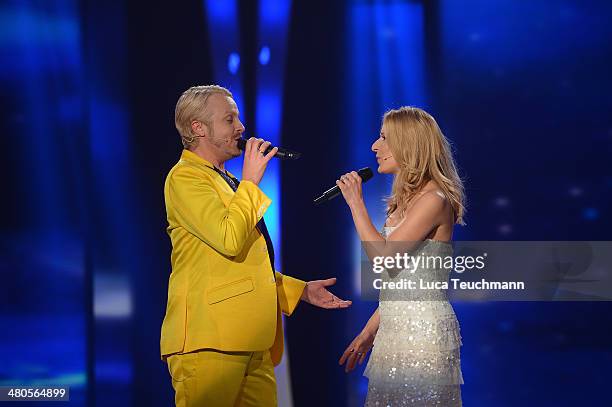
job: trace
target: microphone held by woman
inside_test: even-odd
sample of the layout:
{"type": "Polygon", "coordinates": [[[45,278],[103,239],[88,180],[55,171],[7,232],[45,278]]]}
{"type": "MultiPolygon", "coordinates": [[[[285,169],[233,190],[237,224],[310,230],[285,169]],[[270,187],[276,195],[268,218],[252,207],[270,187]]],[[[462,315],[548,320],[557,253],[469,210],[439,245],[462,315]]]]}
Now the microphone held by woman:
{"type": "MultiPolygon", "coordinates": [[[[334,198],[340,194],[340,189],[338,185],[336,185],[326,191],[320,196],[314,200],[314,204],[317,205],[330,200],[334,198]]],[[[373,171],[368,167],[359,170],[357,173],[363,181],[361,182],[366,182],[373,177],[373,171]]]]}

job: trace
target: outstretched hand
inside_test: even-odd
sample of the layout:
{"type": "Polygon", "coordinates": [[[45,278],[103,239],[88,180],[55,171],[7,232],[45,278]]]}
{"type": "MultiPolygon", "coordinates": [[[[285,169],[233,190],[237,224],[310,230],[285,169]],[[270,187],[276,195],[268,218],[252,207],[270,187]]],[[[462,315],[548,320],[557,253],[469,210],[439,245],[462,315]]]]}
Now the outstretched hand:
{"type": "Polygon", "coordinates": [[[324,280],[316,280],[307,282],[307,284],[300,299],[318,307],[327,309],[348,308],[352,303],[352,301],[340,299],[325,288],[336,283],[336,278],[331,278],[324,280]]]}

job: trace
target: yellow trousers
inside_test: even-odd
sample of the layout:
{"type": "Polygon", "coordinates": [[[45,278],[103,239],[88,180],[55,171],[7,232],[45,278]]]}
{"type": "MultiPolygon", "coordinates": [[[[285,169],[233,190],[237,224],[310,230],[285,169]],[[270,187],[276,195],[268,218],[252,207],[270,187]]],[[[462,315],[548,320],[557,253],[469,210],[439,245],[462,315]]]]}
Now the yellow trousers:
{"type": "Polygon", "coordinates": [[[175,392],[175,402],[177,407],[273,407],[277,406],[276,382],[274,374],[274,368],[269,351],[249,352],[225,352],[208,349],[204,349],[188,353],[171,355],[167,359],[168,366],[175,392]]]}

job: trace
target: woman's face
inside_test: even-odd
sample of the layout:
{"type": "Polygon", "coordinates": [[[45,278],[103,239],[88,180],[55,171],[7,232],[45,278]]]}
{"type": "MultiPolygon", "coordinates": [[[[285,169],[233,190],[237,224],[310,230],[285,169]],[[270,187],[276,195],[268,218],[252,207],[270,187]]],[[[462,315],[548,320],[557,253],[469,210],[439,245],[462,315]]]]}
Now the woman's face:
{"type": "Polygon", "coordinates": [[[390,150],[386,139],[385,132],[385,125],[383,124],[380,134],[379,138],[374,142],[371,149],[376,154],[376,158],[378,163],[378,172],[382,174],[394,174],[399,172],[399,166],[397,162],[393,156],[390,150]]]}

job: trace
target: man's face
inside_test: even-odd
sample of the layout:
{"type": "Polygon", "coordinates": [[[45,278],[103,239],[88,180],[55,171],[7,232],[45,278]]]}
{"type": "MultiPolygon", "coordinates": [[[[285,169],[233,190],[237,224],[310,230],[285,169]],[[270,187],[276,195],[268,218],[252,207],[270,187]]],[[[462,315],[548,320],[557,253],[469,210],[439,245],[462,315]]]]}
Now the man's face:
{"type": "Polygon", "coordinates": [[[211,146],[222,156],[227,159],[240,156],[241,152],[237,145],[237,141],[242,135],[245,129],[239,118],[239,111],[233,99],[227,96],[219,94],[214,94],[209,97],[207,107],[212,114],[210,123],[211,123],[206,139],[211,146]]]}

